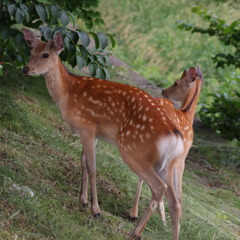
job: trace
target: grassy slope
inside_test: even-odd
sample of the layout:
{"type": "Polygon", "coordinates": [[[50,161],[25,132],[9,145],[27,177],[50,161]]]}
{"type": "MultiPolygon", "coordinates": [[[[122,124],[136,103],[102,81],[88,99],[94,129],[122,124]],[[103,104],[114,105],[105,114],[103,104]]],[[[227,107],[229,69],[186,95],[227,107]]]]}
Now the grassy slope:
{"type": "MultiPolygon", "coordinates": [[[[100,142],[98,146],[97,161],[99,201],[103,216],[97,220],[91,218],[90,209],[79,208],[78,199],[81,174],[80,156],[81,150],[79,139],[73,136],[61,118],[59,113],[46,92],[45,84],[42,78],[27,78],[12,70],[7,80],[15,84],[14,90],[6,80],[1,80],[0,97],[0,160],[0,226],[0,239],[125,239],[136,224],[127,219],[134,195],[137,179],[122,162],[116,149],[107,144],[100,142]],[[29,189],[34,192],[34,197],[30,196],[29,189]]],[[[226,167],[220,160],[228,158],[234,162],[233,153],[239,154],[239,150],[219,139],[213,134],[206,139],[204,129],[197,128],[195,144],[191,151],[187,161],[187,167],[184,177],[184,199],[183,203],[184,215],[182,220],[181,239],[197,240],[216,239],[240,239],[239,227],[240,205],[239,201],[240,181],[236,171],[230,166],[226,167]]],[[[164,228],[157,213],[153,215],[143,234],[144,239],[171,239],[170,218],[167,210],[168,227],[164,228]]],[[[140,211],[140,216],[146,207],[150,197],[150,193],[145,185],[141,200],[140,211]]]]}

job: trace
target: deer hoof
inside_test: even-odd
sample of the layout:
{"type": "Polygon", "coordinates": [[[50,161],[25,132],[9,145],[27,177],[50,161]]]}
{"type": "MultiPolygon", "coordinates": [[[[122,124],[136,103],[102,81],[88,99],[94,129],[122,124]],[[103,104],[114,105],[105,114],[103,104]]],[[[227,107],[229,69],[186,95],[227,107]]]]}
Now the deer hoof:
{"type": "Polygon", "coordinates": [[[100,216],[100,213],[96,213],[98,214],[94,214],[95,219],[96,218],[100,218],[101,214],[100,216]]]}
{"type": "Polygon", "coordinates": [[[88,207],[88,203],[84,203],[82,204],[83,208],[87,208],[88,207]]]}
{"type": "Polygon", "coordinates": [[[131,233],[130,239],[137,240],[141,240],[142,239],[141,236],[136,235],[132,234],[131,233]]]}
{"type": "Polygon", "coordinates": [[[134,240],[141,240],[142,239],[141,236],[134,236],[134,240]]]}
{"type": "Polygon", "coordinates": [[[137,217],[135,217],[129,216],[130,221],[136,221],[137,217]]]}

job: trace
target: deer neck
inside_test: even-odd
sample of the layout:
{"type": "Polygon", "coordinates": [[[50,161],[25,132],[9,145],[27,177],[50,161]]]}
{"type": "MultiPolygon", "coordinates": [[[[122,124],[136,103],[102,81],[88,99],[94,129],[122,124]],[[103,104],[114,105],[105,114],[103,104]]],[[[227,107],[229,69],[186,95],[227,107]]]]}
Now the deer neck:
{"type": "Polygon", "coordinates": [[[186,99],[184,100],[181,108],[180,111],[184,113],[192,125],[194,120],[194,117],[196,110],[198,100],[201,88],[201,82],[198,80],[196,80],[196,82],[192,88],[187,95],[186,99]]]}
{"type": "Polygon", "coordinates": [[[57,106],[61,109],[68,98],[68,87],[69,75],[70,75],[62,63],[59,57],[57,57],[57,64],[54,65],[54,69],[53,67],[48,73],[44,75],[46,82],[47,88],[49,92],[50,95],[57,106]]]}

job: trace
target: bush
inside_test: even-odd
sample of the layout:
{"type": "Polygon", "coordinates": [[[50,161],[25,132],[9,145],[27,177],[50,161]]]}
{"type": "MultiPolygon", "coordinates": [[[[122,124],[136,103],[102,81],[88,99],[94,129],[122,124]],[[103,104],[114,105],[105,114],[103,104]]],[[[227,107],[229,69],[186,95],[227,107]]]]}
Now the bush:
{"type": "Polygon", "coordinates": [[[219,133],[224,137],[228,139],[235,139],[240,140],[240,123],[239,119],[240,113],[240,93],[236,93],[235,97],[229,97],[229,95],[225,93],[220,94],[213,94],[214,99],[211,105],[207,104],[203,105],[199,113],[201,120],[208,125],[214,130],[219,133]]]}

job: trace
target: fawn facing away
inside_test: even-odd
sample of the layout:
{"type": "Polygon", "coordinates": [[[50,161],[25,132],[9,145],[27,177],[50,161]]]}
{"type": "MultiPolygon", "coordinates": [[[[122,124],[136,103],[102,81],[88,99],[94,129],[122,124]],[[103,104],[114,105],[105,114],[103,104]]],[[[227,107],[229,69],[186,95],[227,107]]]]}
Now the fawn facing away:
{"type": "MultiPolygon", "coordinates": [[[[168,201],[173,228],[173,239],[177,240],[179,237],[180,226],[179,222],[180,214],[180,204],[176,194],[173,179],[174,171],[182,160],[186,154],[184,145],[184,141],[189,141],[181,131],[178,123],[175,119],[176,110],[169,104],[160,103],[143,91],[134,87],[129,86],[96,78],[75,76],[69,73],[62,63],[58,55],[63,50],[63,41],[60,33],[56,34],[53,41],[44,42],[37,38],[35,34],[24,28],[23,33],[27,44],[32,47],[30,61],[23,69],[23,73],[29,75],[44,75],[49,93],[60,110],[63,118],[74,132],[78,134],[81,140],[83,149],[82,165],[83,167],[83,178],[89,175],[91,191],[91,210],[93,215],[99,216],[100,212],[97,196],[96,183],[96,139],[102,138],[118,147],[123,160],[138,177],[148,184],[152,193],[152,197],[148,207],[137,225],[133,231],[130,237],[139,239],[149,218],[162,199],[165,193],[168,201]]],[[[185,77],[195,90],[196,87],[195,95],[191,101],[186,102],[186,109],[191,108],[194,106],[199,94],[202,81],[195,68],[191,68],[185,71],[185,77]]],[[[86,189],[82,189],[80,197],[81,204],[87,204],[87,199],[86,189]]],[[[86,179],[82,181],[86,184],[86,179]]]]}
{"type": "MultiPolygon", "coordinates": [[[[184,72],[181,78],[175,81],[173,85],[167,88],[163,89],[162,94],[165,97],[177,101],[181,101],[181,106],[180,110],[176,109],[175,110],[173,121],[175,125],[181,133],[183,137],[184,152],[181,157],[175,165],[173,175],[173,182],[175,189],[176,196],[178,200],[180,208],[180,216],[182,213],[182,178],[185,165],[185,159],[192,144],[193,140],[193,129],[192,127],[198,99],[200,88],[204,79],[202,73],[197,66],[196,69],[192,68],[188,71],[184,71],[184,72]]],[[[133,219],[137,218],[138,214],[138,205],[143,181],[139,179],[136,196],[133,207],[129,216],[133,219]]],[[[166,219],[165,215],[163,199],[159,203],[158,209],[162,219],[164,226],[166,223],[166,219]]],[[[161,98],[154,98],[160,105],[167,104],[174,108],[173,104],[169,100],[161,98]]],[[[167,174],[163,171],[160,176],[167,174]]]]}

